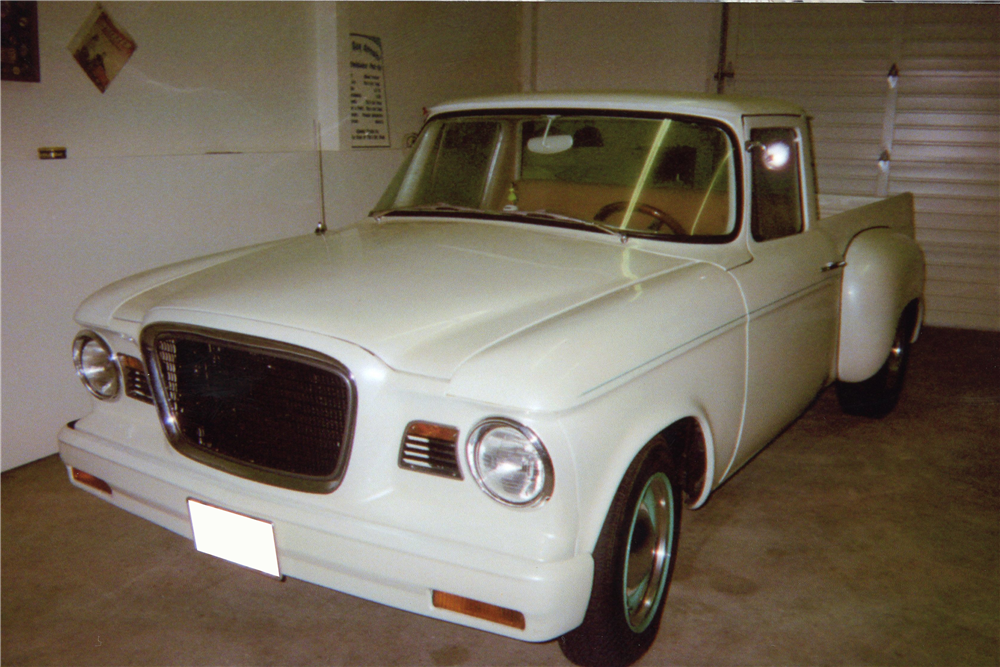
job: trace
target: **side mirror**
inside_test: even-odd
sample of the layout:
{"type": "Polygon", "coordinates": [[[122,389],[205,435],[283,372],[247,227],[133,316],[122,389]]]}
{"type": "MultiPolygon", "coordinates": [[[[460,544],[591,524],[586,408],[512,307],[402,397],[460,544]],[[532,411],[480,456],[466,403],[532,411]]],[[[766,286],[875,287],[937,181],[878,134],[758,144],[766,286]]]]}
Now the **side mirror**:
{"type": "Polygon", "coordinates": [[[764,144],[757,141],[747,141],[745,147],[748,152],[760,151],[762,163],[766,169],[773,171],[778,171],[784,169],[789,163],[792,156],[792,149],[787,143],[780,141],[776,141],[769,144],[764,144]]]}

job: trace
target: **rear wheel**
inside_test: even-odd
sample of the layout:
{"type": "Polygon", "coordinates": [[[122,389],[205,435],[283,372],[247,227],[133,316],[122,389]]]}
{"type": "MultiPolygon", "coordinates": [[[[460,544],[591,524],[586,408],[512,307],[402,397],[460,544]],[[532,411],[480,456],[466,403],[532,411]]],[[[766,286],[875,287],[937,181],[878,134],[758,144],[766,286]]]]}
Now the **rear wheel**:
{"type": "Polygon", "coordinates": [[[582,625],[559,639],[565,656],[578,665],[612,667],[629,665],[639,659],[653,643],[657,633],[673,570],[680,528],[681,487],[680,479],[667,458],[664,441],[655,441],[632,463],[619,487],[594,551],[595,571],[590,602],[582,625]]]}
{"type": "Polygon", "coordinates": [[[849,414],[878,418],[885,416],[896,406],[902,389],[909,360],[910,344],[915,320],[912,308],[908,308],[901,317],[886,361],[877,373],[868,379],[857,383],[838,382],[836,386],[838,400],[843,411],[849,414]]]}

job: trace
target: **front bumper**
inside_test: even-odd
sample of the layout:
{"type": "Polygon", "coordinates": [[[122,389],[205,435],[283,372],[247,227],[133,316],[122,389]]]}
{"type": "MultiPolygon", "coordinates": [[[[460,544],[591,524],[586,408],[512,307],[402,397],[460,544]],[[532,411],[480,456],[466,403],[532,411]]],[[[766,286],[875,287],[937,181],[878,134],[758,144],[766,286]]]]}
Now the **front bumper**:
{"type": "Polygon", "coordinates": [[[281,574],[408,611],[527,641],[546,641],[561,636],[581,623],[588,603],[593,575],[593,559],[588,553],[553,562],[538,562],[365,522],[352,517],[317,516],[314,508],[260,498],[252,493],[252,484],[235,479],[225,484],[210,475],[200,476],[68,425],[59,432],[59,452],[64,464],[103,479],[112,489],[110,496],[69,478],[76,485],[120,507],[192,540],[193,536],[187,506],[188,497],[273,523],[281,574]],[[440,591],[523,613],[526,627],[522,630],[433,606],[433,591],[440,591]]]}

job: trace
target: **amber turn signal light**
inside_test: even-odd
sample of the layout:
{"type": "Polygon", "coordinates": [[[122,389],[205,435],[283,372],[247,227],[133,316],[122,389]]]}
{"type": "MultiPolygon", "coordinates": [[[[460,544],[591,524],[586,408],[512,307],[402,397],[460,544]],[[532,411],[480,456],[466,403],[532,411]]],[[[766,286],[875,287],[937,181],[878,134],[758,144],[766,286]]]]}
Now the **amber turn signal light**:
{"type": "Polygon", "coordinates": [[[525,618],[521,612],[435,590],[433,594],[433,603],[435,607],[448,610],[482,619],[521,630],[525,629],[525,618]]]}
{"type": "Polygon", "coordinates": [[[103,480],[83,471],[71,467],[72,478],[76,481],[112,496],[112,488],[103,480]]]}
{"type": "Polygon", "coordinates": [[[453,427],[418,421],[419,422],[411,422],[407,427],[406,436],[413,436],[430,439],[436,439],[446,442],[455,443],[458,439],[458,429],[453,427]]]}

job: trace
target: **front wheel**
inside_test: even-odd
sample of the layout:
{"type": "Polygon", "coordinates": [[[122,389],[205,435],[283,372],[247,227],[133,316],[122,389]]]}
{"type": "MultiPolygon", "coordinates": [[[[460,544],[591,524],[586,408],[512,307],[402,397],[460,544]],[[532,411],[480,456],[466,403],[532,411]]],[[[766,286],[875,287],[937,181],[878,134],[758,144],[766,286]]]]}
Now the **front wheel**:
{"type": "Polygon", "coordinates": [[[582,625],[560,638],[560,646],[567,658],[578,665],[589,666],[623,667],[636,661],[647,651],[656,637],[674,566],[680,528],[681,486],[677,472],[672,469],[663,442],[654,442],[631,465],[619,487],[594,551],[595,571],[590,602],[582,625]]]}

